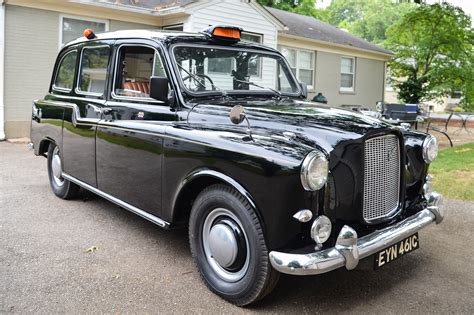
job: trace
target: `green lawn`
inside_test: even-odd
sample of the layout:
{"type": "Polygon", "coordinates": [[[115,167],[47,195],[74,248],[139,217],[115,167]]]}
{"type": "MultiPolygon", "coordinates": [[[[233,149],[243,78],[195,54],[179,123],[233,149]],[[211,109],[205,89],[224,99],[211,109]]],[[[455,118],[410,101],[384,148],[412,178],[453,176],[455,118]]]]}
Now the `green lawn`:
{"type": "Polygon", "coordinates": [[[430,167],[430,173],[433,177],[434,185],[434,189],[442,194],[447,198],[466,200],[474,200],[474,143],[471,143],[447,149],[440,151],[437,158],[430,167]]]}

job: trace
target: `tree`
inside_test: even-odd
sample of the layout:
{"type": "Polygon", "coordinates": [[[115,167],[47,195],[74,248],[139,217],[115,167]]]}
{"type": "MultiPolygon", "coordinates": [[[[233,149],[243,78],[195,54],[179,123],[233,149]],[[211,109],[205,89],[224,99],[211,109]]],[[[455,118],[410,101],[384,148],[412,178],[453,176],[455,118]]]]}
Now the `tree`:
{"type": "Polygon", "coordinates": [[[389,26],[393,24],[405,14],[415,8],[415,5],[410,3],[402,3],[398,4],[390,0],[333,0],[327,9],[328,21],[332,24],[338,26],[339,28],[346,29],[351,33],[365,39],[370,42],[381,44],[386,38],[385,33],[389,26]]]}
{"type": "MultiPolygon", "coordinates": [[[[419,103],[424,100],[428,100],[445,95],[457,90],[471,92],[471,96],[464,94],[465,98],[472,97],[472,89],[473,79],[472,74],[473,48],[472,44],[474,37],[470,17],[460,9],[444,2],[443,4],[421,5],[406,14],[387,30],[387,38],[385,46],[395,52],[395,56],[389,64],[389,68],[400,99],[408,103],[419,103]]],[[[472,104],[472,99],[464,101],[472,104]]]]}
{"type": "Polygon", "coordinates": [[[268,6],[287,11],[295,13],[302,15],[310,16],[323,21],[328,21],[328,15],[326,10],[316,8],[316,0],[257,0],[261,5],[268,6]]]}

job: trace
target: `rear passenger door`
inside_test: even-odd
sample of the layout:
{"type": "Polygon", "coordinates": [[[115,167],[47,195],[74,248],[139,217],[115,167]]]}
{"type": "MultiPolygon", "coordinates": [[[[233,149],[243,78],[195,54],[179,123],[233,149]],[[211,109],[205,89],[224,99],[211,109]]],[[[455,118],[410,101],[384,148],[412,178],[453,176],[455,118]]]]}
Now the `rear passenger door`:
{"type": "MultiPolygon", "coordinates": [[[[71,56],[77,53],[78,63],[78,69],[73,88],[65,95],[59,97],[67,106],[64,114],[63,127],[63,140],[62,155],[64,172],[94,187],[97,187],[95,156],[95,136],[97,125],[100,119],[106,100],[108,74],[111,69],[112,41],[95,41],[77,46],[76,53],[71,52],[71,56]]],[[[53,90],[61,91],[61,87],[53,86],[53,90]]],[[[66,56],[64,60],[70,57],[66,56]]]]}
{"type": "Polygon", "coordinates": [[[149,80],[151,76],[168,76],[168,72],[163,62],[163,56],[156,43],[149,41],[133,42],[124,40],[117,42],[114,54],[114,76],[111,80],[110,99],[107,103],[102,119],[98,126],[96,142],[98,188],[104,192],[113,196],[133,206],[151,213],[157,216],[161,216],[162,165],[163,151],[163,137],[166,126],[176,119],[176,115],[169,105],[149,97],[149,80]]]}

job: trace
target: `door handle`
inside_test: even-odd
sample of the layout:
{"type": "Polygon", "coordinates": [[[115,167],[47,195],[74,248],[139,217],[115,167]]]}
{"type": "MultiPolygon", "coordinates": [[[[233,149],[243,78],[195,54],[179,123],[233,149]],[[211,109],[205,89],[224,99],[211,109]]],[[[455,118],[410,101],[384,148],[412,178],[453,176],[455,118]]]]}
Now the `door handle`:
{"type": "Polygon", "coordinates": [[[111,108],[102,108],[102,114],[106,115],[112,113],[114,110],[111,108]]]}

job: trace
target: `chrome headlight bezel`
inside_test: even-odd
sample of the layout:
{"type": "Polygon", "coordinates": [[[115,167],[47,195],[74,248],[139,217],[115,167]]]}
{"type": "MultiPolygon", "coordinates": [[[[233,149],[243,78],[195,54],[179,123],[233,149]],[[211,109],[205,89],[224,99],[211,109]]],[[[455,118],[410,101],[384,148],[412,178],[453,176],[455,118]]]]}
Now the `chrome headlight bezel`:
{"type": "Polygon", "coordinates": [[[329,164],[328,160],[324,154],[320,151],[314,151],[310,152],[304,159],[301,167],[301,171],[300,175],[303,188],[307,191],[316,191],[322,188],[326,184],[328,176],[329,170],[329,164]],[[314,172],[314,167],[318,167],[318,171],[322,173],[318,177],[318,181],[311,180],[311,175],[312,169],[314,172]]]}
{"type": "Polygon", "coordinates": [[[436,158],[438,154],[438,147],[437,140],[434,136],[428,135],[423,142],[422,148],[422,152],[424,161],[428,164],[432,163],[436,158]]]}

